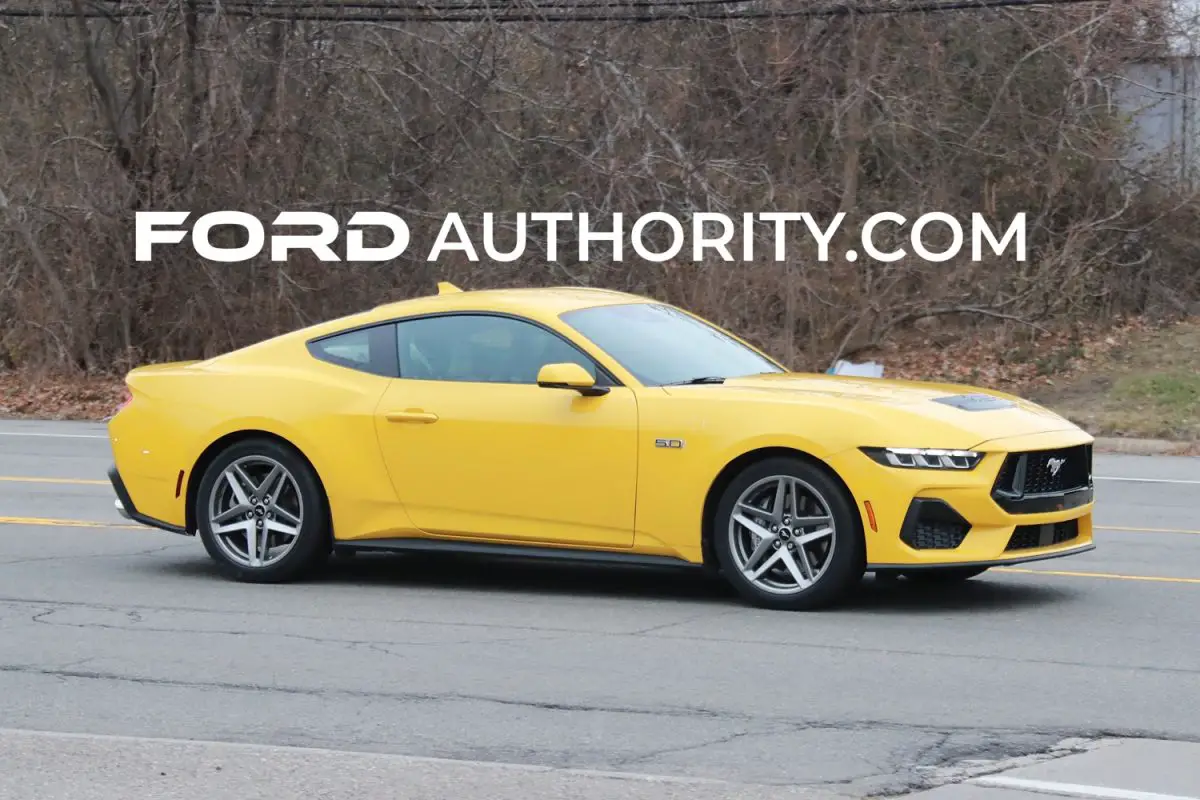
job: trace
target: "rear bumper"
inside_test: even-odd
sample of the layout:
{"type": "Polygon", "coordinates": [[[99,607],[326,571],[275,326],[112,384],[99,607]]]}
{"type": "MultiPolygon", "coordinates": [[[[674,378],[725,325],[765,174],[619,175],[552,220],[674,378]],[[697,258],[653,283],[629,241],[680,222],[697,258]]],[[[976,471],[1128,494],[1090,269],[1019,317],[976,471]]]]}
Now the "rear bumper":
{"type": "Polygon", "coordinates": [[[117,496],[114,504],[117,511],[125,518],[143,525],[182,535],[192,535],[185,528],[162,521],[145,515],[138,512],[120,475],[115,465],[108,469],[107,474],[117,496]]]}

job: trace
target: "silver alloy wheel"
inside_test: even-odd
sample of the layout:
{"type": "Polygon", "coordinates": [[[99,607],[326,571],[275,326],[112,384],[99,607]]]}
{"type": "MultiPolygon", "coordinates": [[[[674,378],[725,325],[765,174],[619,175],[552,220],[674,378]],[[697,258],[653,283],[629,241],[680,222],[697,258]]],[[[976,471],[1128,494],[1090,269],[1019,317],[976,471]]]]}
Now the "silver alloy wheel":
{"type": "Polygon", "coordinates": [[[244,456],[226,467],[216,481],[210,494],[207,513],[214,541],[225,556],[238,565],[253,568],[270,567],[288,554],[297,540],[303,523],[304,506],[299,487],[293,475],[280,462],[265,456],[244,456]]]}
{"type": "Polygon", "coordinates": [[[736,503],[729,522],[730,549],[738,569],[757,589],[777,595],[791,595],[807,589],[820,579],[830,563],[835,544],[835,523],[829,506],[818,490],[803,480],[781,474],[759,480],[743,492],[736,503]]]}

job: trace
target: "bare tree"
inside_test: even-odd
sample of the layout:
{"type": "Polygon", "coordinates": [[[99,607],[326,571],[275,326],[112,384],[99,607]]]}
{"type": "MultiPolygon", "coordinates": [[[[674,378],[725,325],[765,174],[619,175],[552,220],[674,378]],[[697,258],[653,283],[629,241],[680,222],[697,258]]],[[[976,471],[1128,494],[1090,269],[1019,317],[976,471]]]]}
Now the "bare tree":
{"type": "MultiPolygon", "coordinates": [[[[119,371],[138,361],[202,357],[308,322],[429,290],[435,277],[481,286],[568,284],[600,285],[654,295],[699,311],[808,368],[877,345],[918,320],[1036,328],[1159,305],[1180,305],[1197,294],[1195,199],[1154,181],[1135,182],[1120,161],[1130,134],[1110,90],[1123,63],[1159,49],[1168,33],[1154,2],[917,14],[631,22],[369,22],[241,14],[238,3],[128,0],[116,3],[30,1],[27,6],[71,14],[0,18],[0,89],[6,122],[0,138],[0,365],[119,371]],[[556,263],[545,260],[546,239],[531,227],[525,257],[514,262],[423,259],[445,213],[462,213],[478,243],[482,212],[496,212],[500,238],[511,237],[517,211],[668,213],[806,211],[825,221],[847,214],[824,262],[803,226],[793,226],[785,262],[774,261],[770,228],[760,225],[753,262],[667,262],[574,258],[575,242],[560,238],[556,263]],[[414,244],[404,257],[387,264],[328,264],[298,255],[286,263],[211,264],[180,248],[164,248],[152,264],[133,260],[133,214],[142,209],[205,211],[232,207],[270,218],[281,209],[319,209],[344,219],[363,208],[399,212],[414,226],[414,244]],[[846,262],[857,224],[879,211],[981,213],[999,230],[1021,211],[1028,215],[1028,260],[846,262]]],[[[879,247],[908,246],[899,234],[879,229],[879,247]]]]}

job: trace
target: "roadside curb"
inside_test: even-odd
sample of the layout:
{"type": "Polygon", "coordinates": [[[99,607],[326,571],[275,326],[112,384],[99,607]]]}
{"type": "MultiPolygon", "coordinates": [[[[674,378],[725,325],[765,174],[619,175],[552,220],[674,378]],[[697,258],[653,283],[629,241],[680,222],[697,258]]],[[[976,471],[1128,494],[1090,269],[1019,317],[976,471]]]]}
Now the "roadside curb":
{"type": "Polygon", "coordinates": [[[1200,443],[1196,442],[1178,441],[1159,439],[1151,439],[1112,437],[1096,437],[1094,447],[1097,452],[1136,455],[1188,455],[1193,456],[1200,455],[1200,443]]]}

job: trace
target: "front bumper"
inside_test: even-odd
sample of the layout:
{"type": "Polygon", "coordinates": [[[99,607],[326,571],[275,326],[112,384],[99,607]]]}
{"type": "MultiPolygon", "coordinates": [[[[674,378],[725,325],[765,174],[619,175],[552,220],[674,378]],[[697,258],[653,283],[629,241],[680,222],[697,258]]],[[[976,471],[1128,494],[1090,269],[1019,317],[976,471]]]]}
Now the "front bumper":
{"type": "Polygon", "coordinates": [[[936,562],[887,564],[883,563],[868,563],[866,571],[878,571],[901,570],[908,571],[933,569],[951,567],[994,567],[1009,566],[1064,557],[1080,554],[1094,550],[1096,546],[1094,541],[1079,545],[1062,547],[1055,550],[1022,556],[974,561],[967,560],[936,562]]]}
{"type": "Polygon", "coordinates": [[[125,518],[143,525],[182,535],[192,535],[186,529],[143,514],[138,511],[131,498],[127,488],[115,465],[109,468],[107,474],[117,496],[114,505],[119,514],[125,518]]]}
{"type": "MultiPolygon", "coordinates": [[[[1086,490],[1066,490],[1056,495],[1030,495],[1014,503],[996,488],[1007,485],[1008,478],[1003,469],[1010,450],[992,450],[973,471],[903,469],[881,465],[861,453],[847,454],[834,468],[847,477],[860,510],[867,547],[866,570],[913,570],[951,567],[1005,566],[1081,554],[1095,549],[1093,527],[1094,494],[1088,477],[1086,490]]],[[[1086,446],[1090,440],[1084,435],[1036,442],[1047,450],[1086,446]]]]}

